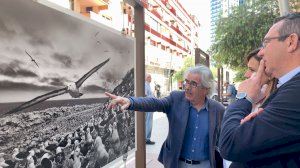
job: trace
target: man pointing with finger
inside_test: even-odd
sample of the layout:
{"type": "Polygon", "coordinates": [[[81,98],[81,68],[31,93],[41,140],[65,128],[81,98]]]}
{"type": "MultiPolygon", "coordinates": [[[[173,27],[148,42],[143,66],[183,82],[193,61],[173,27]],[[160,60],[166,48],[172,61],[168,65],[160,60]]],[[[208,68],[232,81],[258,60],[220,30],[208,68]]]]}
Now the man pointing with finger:
{"type": "Polygon", "coordinates": [[[238,100],[227,108],[222,125],[219,145],[221,154],[224,158],[235,162],[230,167],[268,167],[272,168],[283,167],[292,168],[300,167],[300,13],[293,13],[278,19],[270,29],[263,40],[262,48],[258,54],[262,59],[257,73],[253,76],[240,84],[237,96],[238,100]],[[264,71],[269,75],[279,80],[277,88],[269,97],[262,106],[264,108],[247,119],[240,124],[241,120],[251,112],[252,104],[258,100],[259,95],[262,84],[262,75],[264,71]]]}
{"type": "MultiPolygon", "coordinates": [[[[106,93],[112,100],[109,108],[119,105],[124,109],[127,109],[141,111],[161,111],[166,113],[169,123],[169,130],[167,138],[162,146],[158,160],[167,168],[217,168],[216,157],[216,153],[215,149],[219,132],[221,121],[223,116],[224,108],[220,103],[208,98],[208,94],[210,93],[214,83],[211,71],[206,66],[196,66],[196,67],[188,69],[185,74],[185,91],[172,91],[169,96],[160,99],[153,97],[142,97],[138,98],[134,97],[126,98],[106,93]]],[[[218,165],[222,165],[222,163],[218,163],[218,165]]],[[[220,158],[219,161],[223,161],[220,158]]]]}

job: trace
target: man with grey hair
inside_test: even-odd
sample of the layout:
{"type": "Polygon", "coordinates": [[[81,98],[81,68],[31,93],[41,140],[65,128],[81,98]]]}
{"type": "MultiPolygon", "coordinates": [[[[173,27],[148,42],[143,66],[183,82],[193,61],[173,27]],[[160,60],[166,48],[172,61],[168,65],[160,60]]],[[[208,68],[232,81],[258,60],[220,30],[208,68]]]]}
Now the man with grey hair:
{"type": "Polygon", "coordinates": [[[162,146],[158,160],[167,168],[211,168],[222,167],[222,159],[218,157],[216,150],[215,151],[220,128],[220,126],[224,111],[224,106],[208,97],[214,85],[213,76],[209,68],[205,66],[201,65],[188,69],[185,74],[184,87],[185,85],[185,91],[172,91],[169,96],[160,99],[152,97],[132,97],[126,98],[106,93],[112,100],[109,108],[113,108],[117,105],[121,105],[122,109],[127,109],[139,111],[161,111],[166,113],[169,123],[169,130],[167,138],[162,146]]]}
{"type": "Polygon", "coordinates": [[[235,161],[230,167],[249,167],[292,168],[300,166],[300,70],[300,13],[293,13],[285,16],[276,21],[265,36],[262,43],[262,49],[256,54],[262,58],[257,73],[240,84],[237,96],[238,100],[228,107],[222,125],[222,129],[220,137],[220,148],[221,154],[225,159],[235,161]],[[277,89],[273,92],[263,104],[261,109],[255,112],[251,113],[252,105],[258,101],[260,97],[260,92],[263,85],[263,74],[264,72],[270,76],[278,79],[277,89]]]}

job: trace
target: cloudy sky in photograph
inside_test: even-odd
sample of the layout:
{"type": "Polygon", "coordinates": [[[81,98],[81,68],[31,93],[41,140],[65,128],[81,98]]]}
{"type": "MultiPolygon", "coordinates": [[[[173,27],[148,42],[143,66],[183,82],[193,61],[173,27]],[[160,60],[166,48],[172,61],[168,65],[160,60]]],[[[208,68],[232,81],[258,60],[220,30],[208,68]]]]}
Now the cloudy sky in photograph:
{"type": "Polygon", "coordinates": [[[111,60],[82,84],[88,94],[102,88],[106,88],[111,89],[116,86],[130,69],[133,68],[134,50],[134,40],[122,36],[118,33],[96,25],[69,15],[30,0],[1,0],[0,5],[0,83],[0,102],[25,101],[52,90],[62,88],[71,82],[75,82],[94,67],[109,58],[111,60]],[[35,61],[31,60],[30,55],[35,61]]]}

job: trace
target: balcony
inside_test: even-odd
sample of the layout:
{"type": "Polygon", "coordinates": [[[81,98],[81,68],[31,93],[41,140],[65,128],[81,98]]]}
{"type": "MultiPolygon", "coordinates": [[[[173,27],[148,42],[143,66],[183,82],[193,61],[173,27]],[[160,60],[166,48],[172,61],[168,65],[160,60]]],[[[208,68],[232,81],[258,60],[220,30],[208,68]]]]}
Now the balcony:
{"type": "Polygon", "coordinates": [[[154,9],[150,11],[152,12],[151,13],[161,20],[162,20],[162,15],[161,17],[160,13],[157,13],[159,12],[155,9],[154,9]]]}
{"type": "Polygon", "coordinates": [[[79,5],[86,6],[103,6],[108,5],[109,1],[110,0],[76,0],[74,1],[81,4],[79,5]]]}
{"type": "Polygon", "coordinates": [[[154,46],[150,45],[145,45],[146,60],[145,61],[147,65],[150,65],[163,68],[170,68],[170,62],[172,59],[172,55],[170,53],[163,50],[154,46]]]}
{"type": "Polygon", "coordinates": [[[179,28],[172,25],[171,24],[171,28],[177,32],[179,34],[183,36],[182,32],[179,30],[179,28]]]}
{"type": "Polygon", "coordinates": [[[99,11],[103,10],[107,10],[108,8],[108,0],[75,0],[73,8],[75,12],[81,13],[82,15],[90,17],[90,13],[91,11],[95,13],[99,13],[99,11]]]}

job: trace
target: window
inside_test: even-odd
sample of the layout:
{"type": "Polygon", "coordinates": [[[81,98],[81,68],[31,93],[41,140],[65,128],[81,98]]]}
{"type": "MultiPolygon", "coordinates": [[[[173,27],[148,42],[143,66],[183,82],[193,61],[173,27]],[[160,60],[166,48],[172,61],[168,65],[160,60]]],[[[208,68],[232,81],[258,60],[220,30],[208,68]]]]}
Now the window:
{"type": "Polygon", "coordinates": [[[86,12],[88,12],[93,11],[93,7],[86,7],[86,12]]]}

